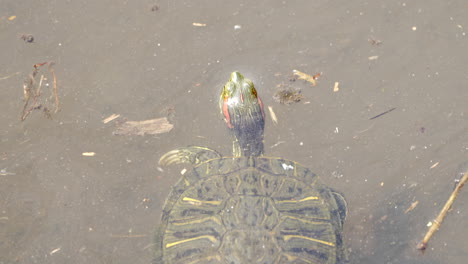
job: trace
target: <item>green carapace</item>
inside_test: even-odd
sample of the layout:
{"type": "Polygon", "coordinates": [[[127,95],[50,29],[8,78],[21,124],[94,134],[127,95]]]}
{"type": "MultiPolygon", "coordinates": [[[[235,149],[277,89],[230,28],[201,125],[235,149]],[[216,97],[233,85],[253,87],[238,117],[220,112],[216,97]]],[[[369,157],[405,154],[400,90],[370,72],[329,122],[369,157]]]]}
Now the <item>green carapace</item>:
{"type": "Polygon", "coordinates": [[[189,163],[193,165],[193,169],[184,174],[173,188],[164,206],[161,223],[156,234],[156,250],[154,264],[252,264],[256,263],[269,264],[285,264],[289,263],[314,264],[334,264],[346,262],[346,251],[343,244],[342,232],[346,213],[346,202],[342,195],[321,183],[318,176],[298,163],[287,159],[265,156],[263,142],[265,116],[262,103],[251,80],[245,78],[238,72],[233,72],[221,92],[219,106],[232,139],[233,151],[229,156],[223,156],[216,151],[206,147],[192,146],[175,149],[162,156],[159,162],[163,165],[182,163],[189,163]]]}

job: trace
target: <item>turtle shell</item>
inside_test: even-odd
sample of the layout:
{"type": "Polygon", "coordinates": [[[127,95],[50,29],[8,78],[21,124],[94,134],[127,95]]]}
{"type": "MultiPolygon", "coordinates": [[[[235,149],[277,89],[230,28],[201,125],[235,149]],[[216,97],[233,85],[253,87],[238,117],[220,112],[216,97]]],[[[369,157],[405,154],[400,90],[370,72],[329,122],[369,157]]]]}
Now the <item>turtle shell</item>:
{"type": "Polygon", "coordinates": [[[327,264],[341,263],[345,257],[341,234],[346,211],[345,201],[341,196],[320,182],[318,176],[296,162],[279,158],[261,157],[224,157],[202,163],[184,175],[173,188],[164,206],[161,226],[156,235],[156,256],[155,263],[163,263],[206,264],[211,263],[244,264],[260,263],[269,264],[302,263],[327,264]]]}

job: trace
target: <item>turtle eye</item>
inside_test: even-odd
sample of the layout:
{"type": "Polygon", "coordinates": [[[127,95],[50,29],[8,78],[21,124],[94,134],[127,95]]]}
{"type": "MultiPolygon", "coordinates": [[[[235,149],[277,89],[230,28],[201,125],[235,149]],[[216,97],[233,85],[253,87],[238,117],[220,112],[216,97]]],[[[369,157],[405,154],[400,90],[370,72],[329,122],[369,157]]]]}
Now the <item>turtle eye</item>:
{"type": "Polygon", "coordinates": [[[223,92],[223,96],[226,97],[230,97],[232,95],[234,88],[234,87],[233,83],[230,82],[228,83],[224,86],[223,92]]]}
{"type": "Polygon", "coordinates": [[[252,85],[251,89],[251,93],[256,99],[258,96],[256,90],[252,85]]]}
{"type": "Polygon", "coordinates": [[[249,85],[248,88],[249,93],[251,94],[253,98],[257,98],[257,93],[255,88],[252,82],[248,82],[249,85]]]}
{"type": "Polygon", "coordinates": [[[248,93],[253,95],[256,96],[256,92],[252,82],[249,80],[245,80],[247,81],[243,83],[243,87],[242,85],[244,91],[248,92],[248,93]]]}

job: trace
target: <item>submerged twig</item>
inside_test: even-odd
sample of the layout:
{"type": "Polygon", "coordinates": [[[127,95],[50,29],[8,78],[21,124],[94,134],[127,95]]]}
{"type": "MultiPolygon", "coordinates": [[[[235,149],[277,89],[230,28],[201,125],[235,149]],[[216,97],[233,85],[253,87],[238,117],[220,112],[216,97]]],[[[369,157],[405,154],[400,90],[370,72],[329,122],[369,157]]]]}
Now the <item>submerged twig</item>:
{"type": "Polygon", "coordinates": [[[386,111],[371,118],[368,120],[372,120],[384,115],[391,112],[392,111],[396,109],[396,107],[395,107],[393,108],[392,108],[386,111]]]}
{"type": "Polygon", "coordinates": [[[15,73],[2,77],[0,77],[0,80],[4,80],[9,78],[20,73],[21,72],[15,72],[15,73]]]}
{"type": "Polygon", "coordinates": [[[433,235],[439,228],[457,196],[463,186],[468,179],[468,172],[466,172],[462,178],[461,178],[459,183],[455,188],[447,201],[441,211],[437,217],[433,222],[426,234],[422,240],[417,246],[417,249],[424,251],[426,248],[429,241],[433,235]]]}
{"type": "Polygon", "coordinates": [[[54,63],[52,62],[44,62],[33,65],[34,69],[32,73],[28,77],[28,79],[24,82],[23,86],[24,98],[24,104],[22,113],[21,117],[21,121],[24,121],[30,113],[34,110],[43,108],[42,109],[45,115],[49,118],[51,118],[51,113],[47,106],[42,107],[44,106],[38,101],[42,93],[42,85],[43,81],[48,79],[43,75],[41,75],[39,82],[36,88],[33,87],[36,85],[36,77],[39,71],[39,68],[47,64],[49,65],[49,70],[52,74],[54,85],[52,93],[55,100],[55,109],[54,113],[57,113],[59,110],[59,100],[58,95],[57,80],[54,69],[52,67],[54,63]]]}
{"type": "Polygon", "coordinates": [[[55,100],[55,109],[54,113],[57,113],[59,110],[59,101],[58,94],[57,83],[57,79],[55,73],[55,72],[52,66],[56,63],[52,62],[49,65],[49,71],[52,73],[54,86],[53,92],[55,100]]]}
{"type": "MultiPolygon", "coordinates": [[[[21,121],[24,121],[31,111],[37,106],[35,105],[40,94],[36,93],[40,90],[40,86],[39,84],[35,91],[33,88],[35,83],[35,78],[39,70],[39,67],[45,64],[46,63],[39,63],[41,64],[36,64],[33,66],[34,68],[33,72],[29,75],[27,80],[23,85],[24,100],[25,102],[23,109],[23,112],[21,117],[21,121]],[[32,107],[28,109],[28,107],[32,96],[34,102],[32,107]]],[[[42,83],[43,76],[40,81],[40,85],[42,83]]]]}

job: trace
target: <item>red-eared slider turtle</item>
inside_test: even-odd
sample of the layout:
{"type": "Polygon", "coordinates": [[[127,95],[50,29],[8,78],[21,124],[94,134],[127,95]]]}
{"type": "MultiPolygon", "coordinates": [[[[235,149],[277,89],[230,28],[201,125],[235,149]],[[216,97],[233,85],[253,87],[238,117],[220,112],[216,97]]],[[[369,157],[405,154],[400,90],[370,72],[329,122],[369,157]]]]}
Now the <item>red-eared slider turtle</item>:
{"type": "Polygon", "coordinates": [[[289,263],[328,264],[345,263],[346,256],[341,235],[346,214],[346,202],[342,196],[321,183],[318,176],[298,163],[286,159],[263,156],[264,150],[263,142],[264,118],[263,106],[251,80],[246,79],[238,72],[233,72],[229,80],[223,88],[220,99],[220,108],[233,138],[233,155],[224,157],[214,150],[205,147],[191,146],[170,151],[160,158],[160,165],[167,165],[178,163],[191,163],[195,168],[183,175],[172,190],[164,206],[161,223],[156,236],[156,255],[154,263],[206,264],[210,263],[237,264],[282,264],[289,263]]]}

